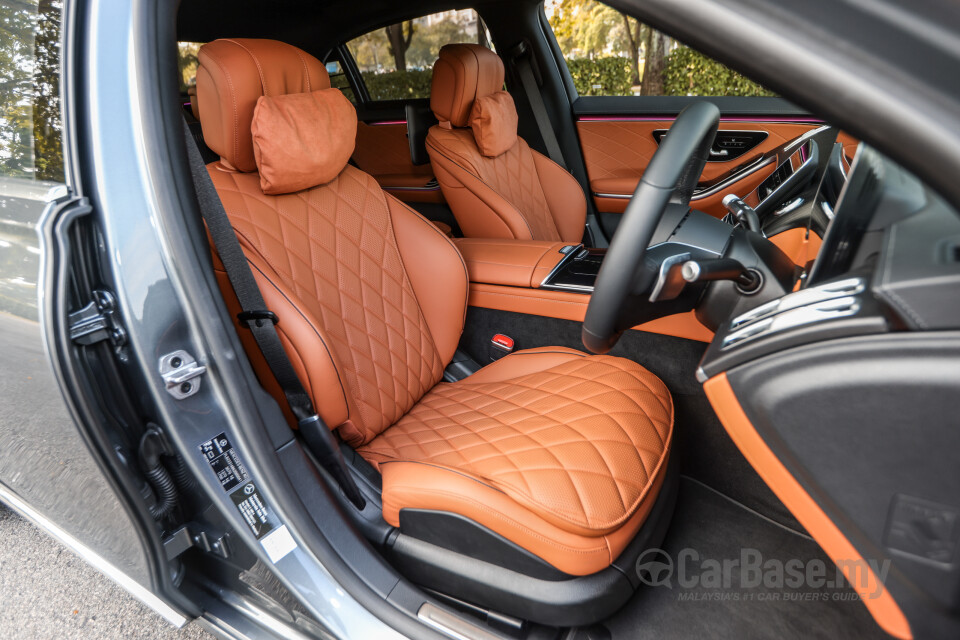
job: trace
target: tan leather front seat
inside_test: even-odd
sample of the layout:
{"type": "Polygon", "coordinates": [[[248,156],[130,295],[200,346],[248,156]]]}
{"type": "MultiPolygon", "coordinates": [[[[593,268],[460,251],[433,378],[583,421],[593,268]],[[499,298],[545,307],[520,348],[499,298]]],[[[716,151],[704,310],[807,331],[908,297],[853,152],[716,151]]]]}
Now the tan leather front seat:
{"type": "Polygon", "coordinates": [[[580,243],[584,233],[586,202],[581,186],[566,170],[528,146],[517,134],[518,117],[512,97],[503,89],[504,67],[499,57],[487,48],[474,44],[451,44],[443,46],[433,70],[430,106],[440,123],[428,132],[426,144],[435,174],[445,198],[466,237],[526,239],[580,243]]]}
{"type": "MultiPolygon", "coordinates": [[[[463,328],[468,288],[466,268],[455,246],[428,221],[380,189],[374,178],[347,164],[355,136],[356,114],[344,97],[331,87],[323,64],[301,50],[272,40],[217,40],[200,48],[198,82],[204,138],[222,158],[207,168],[249,260],[269,308],[280,318],[277,328],[292,361],[325,421],[383,474],[383,517],[397,527],[402,509],[444,510],[470,518],[569,574],[587,575],[608,567],[641,527],[663,481],[671,440],[674,408],[663,382],[632,361],[560,348],[541,348],[514,353],[456,384],[439,382],[457,346],[463,328]]],[[[284,400],[247,331],[239,331],[264,385],[284,400]]],[[[237,310],[235,297],[223,272],[218,273],[227,303],[237,310]]]]}

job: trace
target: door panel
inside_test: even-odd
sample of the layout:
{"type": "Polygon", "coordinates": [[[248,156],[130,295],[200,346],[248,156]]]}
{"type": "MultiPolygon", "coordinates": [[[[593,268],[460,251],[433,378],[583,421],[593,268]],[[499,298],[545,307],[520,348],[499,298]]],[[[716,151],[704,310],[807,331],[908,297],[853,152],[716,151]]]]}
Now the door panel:
{"type": "MultiPolygon", "coordinates": [[[[605,116],[581,116],[577,122],[577,129],[590,182],[590,189],[598,210],[604,213],[622,213],[647,165],[658,147],[654,132],[669,129],[673,122],[671,118],[637,116],[605,116]]],[[[701,183],[709,183],[753,162],[765,152],[773,150],[819,126],[820,122],[786,122],[773,118],[766,120],[728,117],[721,120],[721,131],[761,131],[767,133],[766,138],[743,155],[732,160],[708,162],[701,177],[701,183]]],[[[754,190],[777,167],[770,165],[744,173],[744,177],[726,188],[694,201],[694,207],[721,218],[726,212],[721,201],[728,192],[743,196],[754,190]]]]}
{"type": "Polygon", "coordinates": [[[352,159],[360,169],[372,175],[387,192],[403,201],[414,202],[443,203],[444,201],[430,165],[414,165],[411,160],[410,151],[407,137],[407,122],[402,119],[362,122],[358,122],[356,145],[352,159]]]}

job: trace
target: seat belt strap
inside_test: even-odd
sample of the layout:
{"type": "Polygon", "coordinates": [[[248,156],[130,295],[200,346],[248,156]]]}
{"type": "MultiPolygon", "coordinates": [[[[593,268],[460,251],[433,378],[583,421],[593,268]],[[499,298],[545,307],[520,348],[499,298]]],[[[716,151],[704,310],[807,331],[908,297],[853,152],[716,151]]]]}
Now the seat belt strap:
{"type": "MultiPolygon", "coordinates": [[[[564,159],[555,131],[549,118],[533,68],[532,54],[527,43],[522,40],[512,51],[512,58],[518,72],[522,87],[532,111],[539,131],[544,142],[547,153],[551,160],[566,170],[569,170],[564,159]]],[[[587,221],[585,227],[586,241],[589,246],[605,248],[609,245],[602,235],[602,231],[592,205],[588,204],[587,221]],[[594,228],[599,232],[599,236],[595,233],[594,228]]]]}
{"type": "Polygon", "coordinates": [[[191,173],[203,218],[217,252],[242,309],[238,317],[242,325],[250,330],[271,371],[282,389],[293,414],[298,421],[298,428],[311,452],[338,483],[346,496],[359,509],[363,509],[366,502],[346,464],[335,437],[315,410],[309,395],[303,386],[285,350],[275,327],[278,317],[267,308],[250,266],[202,159],[195,141],[184,120],[184,131],[191,173]]]}
{"type": "Polygon", "coordinates": [[[521,42],[513,50],[513,59],[516,66],[522,87],[532,111],[538,128],[546,148],[547,153],[551,160],[566,169],[566,164],[539,88],[532,65],[532,55],[526,42],[521,42]]]}

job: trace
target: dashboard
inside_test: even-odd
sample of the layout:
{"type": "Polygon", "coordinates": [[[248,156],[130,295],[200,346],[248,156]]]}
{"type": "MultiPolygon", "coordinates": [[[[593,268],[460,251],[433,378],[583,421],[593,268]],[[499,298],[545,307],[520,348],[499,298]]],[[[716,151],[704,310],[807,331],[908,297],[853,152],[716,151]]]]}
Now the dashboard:
{"type": "Polygon", "coordinates": [[[775,200],[776,208],[764,218],[764,230],[783,224],[784,217],[775,213],[799,199],[803,202],[788,209],[791,225],[805,224],[824,238],[817,260],[802,274],[798,290],[737,314],[721,324],[696,373],[701,381],[751,360],[800,345],[844,337],[869,335],[901,330],[925,330],[954,328],[960,315],[960,215],[919,180],[869,146],[862,145],[848,173],[835,158],[823,162],[816,188],[775,200]]]}

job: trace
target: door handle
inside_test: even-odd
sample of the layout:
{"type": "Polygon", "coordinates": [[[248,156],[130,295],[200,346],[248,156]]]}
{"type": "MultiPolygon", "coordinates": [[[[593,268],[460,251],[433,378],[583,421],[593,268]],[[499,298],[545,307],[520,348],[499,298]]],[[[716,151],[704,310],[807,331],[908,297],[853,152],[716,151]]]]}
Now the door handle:
{"type": "Polygon", "coordinates": [[[716,150],[712,148],[709,151],[710,158],[711,157],[717,158],[729,156],[729,150],[726,149],[716,150]]]}

